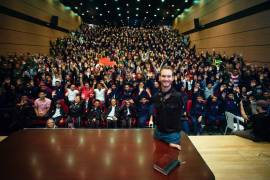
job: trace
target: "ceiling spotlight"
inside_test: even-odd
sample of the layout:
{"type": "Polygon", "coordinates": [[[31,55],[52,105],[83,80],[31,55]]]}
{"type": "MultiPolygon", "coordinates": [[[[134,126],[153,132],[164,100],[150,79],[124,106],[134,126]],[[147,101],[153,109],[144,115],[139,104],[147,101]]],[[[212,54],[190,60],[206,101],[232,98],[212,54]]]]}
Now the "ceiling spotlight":
{"type": "Polygon", "coordinates": [[[80,15],[84,16],[86,14],[83,13],[80,15]]]}
{"type": "Polygon", "coordinates": [[[157,8],[157,11],[160,11],[160,8],[157,8]]]}
{"type": "Polygon", "coordinates": [[[174,17],[174,15],[171,15],[171,17],[174,17]]]}
{"type": "Polygon", "coordinates": [[[146,15],[147,14],[150,12],[146,11],[146,15]]]}
{"type": "Polygon", "coordinates": [[[179,7],[177,10],[178,11],[180,11],[179,7]]]}
{"type": "Polygon", "coordinates": [[[154,14],[155,17],[158,15],[154,14]]]}
{"type": "Polygon", "coordinates": [[[107,6],[107,3],[104,3],[104,6],[107,6]]]}
{"type": "Polygon", "coordinates": [[[135,15],[138,16],[138,14],[135,15]]]}
{"type": "Polygon", "coordinates": [[[174,7],[176,5],[173,4],[170,6],[174,7]]]}
{"type": "Polygon", "coordinates": [[[150,7],[151,7],[151,4],[147,5],[150,7]]]}
{"type": "Polygon", "coordinates": [[[118,8],[117,6],[117,10],[120,10],[119,6],[118,8]]]}
{"type": "Polygon", "coordinates": [[[166,13],[167,14],[169,14],[168,10],[166,13]]]}
{"type": "Polygon", "coordinates": [[[125,12],[128,14],[129,14],[129,11],[125,12]]]}
{"type": "Polygon", "coordinates": [[[85,11],[88,13],[89,13],[89,10],[85,11]]]}
{"type": "Polygon", "coordinates": [[[97,10],[100,8],[98,7],[94,8],[97,10]]]}
{"type": "Polygon", "coordinates": [[[101,17],[103,14],[100,14],[101,17]]]}
{"type": "Polygon", "coordinates": [[[129,6],[128,2],[126,5],[127,6],[129,6]]]}
{"type": "Polygon", "coordinates": [[[185,0],[185,3],[189,2],[187,1],[189,0],[185,0]]]}
{"type": "Polygon", "coordinates": [[[77,10],[78,8],[76,5],[75,9],[77,10]]]}
{"type": "Polygon", "coordinates": [[[131,18],[129,17],[128,15],[127,19],[131,18]]]}
{"type": "Polygon", "coordinates": [[[166,17],[161,18],[164,20],[165,18],[166,17]]]}
{"type": "Polygon", "coordinates": [[[139,9],[140,8],[136,8],[137,12],[139,9]]]}
{"type": "Polygon", "coordinates": [[[83,4],[81,1],[80,5],[82,6],[83,4]]]}
{"type": "Polygon", "coordinates": [[[140,0],[137,0],[137,2],[140,2],[140,0]]]}
{"type": "Polygon", "coordinates": [[[116,3],[118,0],[115,0],[116,3]]]}
{"type": "Polygon", "coordinates": [[[118,15],[119,16],[121,16],[120,12],[118,15]]]}
{"type": "Polygon", "coordinates": [[[110,13],[110,11],[107,11],[107,13],[110,13]]]}
{"type": "Polygon", "coordinates": [[[165,0],[161,0],[161,2],[165,2],[165,0]]]}

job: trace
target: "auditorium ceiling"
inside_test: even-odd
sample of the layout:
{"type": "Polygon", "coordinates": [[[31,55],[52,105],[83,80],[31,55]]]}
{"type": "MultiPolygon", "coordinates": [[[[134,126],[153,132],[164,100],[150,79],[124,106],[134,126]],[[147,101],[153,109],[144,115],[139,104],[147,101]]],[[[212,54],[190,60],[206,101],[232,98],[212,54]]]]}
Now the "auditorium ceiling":
{"type": "Polygon", "coordinates": [[[132,26],[139,27],[137,26],[162,25],[172,25],[173,19],[182,13],[187,9],[192,6],[193,2],[199,0],[59,0],[68,8],[69,8],[79,15],[86,23],[103,25],[118,26],[132,26]]]}

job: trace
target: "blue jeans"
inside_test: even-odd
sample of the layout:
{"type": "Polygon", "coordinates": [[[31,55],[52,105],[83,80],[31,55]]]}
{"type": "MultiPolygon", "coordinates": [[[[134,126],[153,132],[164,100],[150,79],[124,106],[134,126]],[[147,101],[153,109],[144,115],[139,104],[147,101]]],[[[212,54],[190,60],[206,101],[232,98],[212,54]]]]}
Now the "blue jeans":
{"type": "Polygon", "coordinates": [[[193,127],[195,135],[201,134],[202,133],[202,129],[201,122],[199,122],[197,117],[193,116],[191,116],[193,127]]]}
{"type": "Polygon", "coordinates": [[[166,133],[161,132],[156,128],[155,127],[154,136],[155,138],[165,142],[168,143],[180,144],[180,141],[181,137],[180,132],[166,133]]]}

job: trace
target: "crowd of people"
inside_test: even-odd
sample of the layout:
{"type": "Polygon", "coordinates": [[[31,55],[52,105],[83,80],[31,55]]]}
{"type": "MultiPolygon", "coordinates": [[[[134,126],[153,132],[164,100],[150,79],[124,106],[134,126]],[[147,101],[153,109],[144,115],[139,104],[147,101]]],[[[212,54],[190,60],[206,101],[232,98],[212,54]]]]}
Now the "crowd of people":
{"type": "Polygon", "coordinates": [[[159,69],[165,65],[172,67],[174,71],[174,89],[180,92],[184,103],[183,112],[181,120],[183,129],[186,133],[200,135],[206,129],[212,129],[223,132],[226,126],[226,120],[224,112],[229,112],[244,119],[242,126],[246,128],[253,127],[252,116],[262,113],[269,117],[270,85],[270,70],[266,67],[246,64],[241,55],[228,56],[224,53],[216,52],[196,52],[196,48],[190,46],[189,38],[167,27],[151,27],[145,28],[123,27],[113,27],[95,26],[84,24],[75,32],[70,33],[69,36],[51,42],[50,55],[17,54],[1,57],[0,64],[0,106],[3,116],[13,117],[6,128],[14,126],[21,127],[45,126],[43,122],[47,122],[47,127],[96,128],[141,128],[148,127],[148,121],[155,121],[155,110],[152,105],[152,97],[159,93],[159,69]],[[115,64],[102,64],[100,58],[107,58],[115,64]]]}

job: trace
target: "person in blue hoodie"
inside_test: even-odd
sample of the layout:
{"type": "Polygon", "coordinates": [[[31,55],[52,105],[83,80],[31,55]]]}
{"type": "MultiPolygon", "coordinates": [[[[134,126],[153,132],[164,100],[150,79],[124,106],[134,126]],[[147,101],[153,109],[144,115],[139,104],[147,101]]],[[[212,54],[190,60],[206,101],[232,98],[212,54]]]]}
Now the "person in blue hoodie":
{"type": "Polygon", "coordinates": [[[191,116],[193,126],[194,130],[194,132],[196,135],[200,135],[202,131],[202,121],[205,116],[205,112],[206,110],[203,97],[202,95],[198,95],[195,102],[193,102],[190,114],[191,116]]]}
{"type": "Polygon", "coordinates": [[[213,128],[216,129],[221,128],[221,125],[224,125],[224,121],[225,119],[223,113],[222,103],[220,102],[216,96],[210,96],[207,101],[206,119],[207,119],[208,124],[209,128],[213,128]]]}

